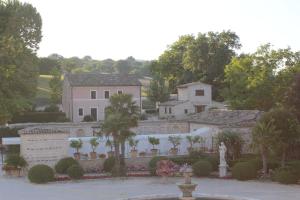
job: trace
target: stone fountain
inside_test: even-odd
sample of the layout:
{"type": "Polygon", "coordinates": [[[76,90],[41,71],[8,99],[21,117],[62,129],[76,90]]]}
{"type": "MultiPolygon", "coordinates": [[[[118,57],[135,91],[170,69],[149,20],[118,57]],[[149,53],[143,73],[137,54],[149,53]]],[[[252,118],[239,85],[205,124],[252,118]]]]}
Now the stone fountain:
{"type": "Polygon", "coordinates": [[[182,198],[181,196],[180,200],[195,200],[195,198],[193,198],[192,193],[195,189],[197,185],[191,182],[191,177],[193,173],[192,168],[186,164],[180,169],[180,172],[182,172],[184,177],[184,183],[177,184],[179,188],[182,192],[182,198]]]}

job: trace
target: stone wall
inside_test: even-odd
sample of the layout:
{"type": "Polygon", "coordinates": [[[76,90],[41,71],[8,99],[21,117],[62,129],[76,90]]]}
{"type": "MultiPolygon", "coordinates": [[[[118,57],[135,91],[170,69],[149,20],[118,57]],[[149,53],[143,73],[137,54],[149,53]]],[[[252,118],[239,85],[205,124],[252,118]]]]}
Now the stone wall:
{"type": "Polygon", "coordinates": [[[38,164],[45,164],[53,167],[60,159],[68,156],[68,152],[69,144],[68,140],[69,132],[65,131],[60,131],[49,129],[36,129],[38,128],[33,129],[23,129],[20,133],[21,144],[20,147],[20,152],[21,154],[27,162],[29,167],[38,164]]]}
{"type": "MultiPolygon", "coordinates": [[[[85,172],[92,172],[100,170],[104,169],[103,168],[103,164],[105,159],[97,159],[93,160],[80,160],[78,161],[80,165],[81,165],[85,172]]],[[[140,157],[136,158],[125,158],[125,162],[127,167],[134,166],[142,166],[147,169],[148,168],[148,164],[152,157],[140,157]]]]}
{"type": "Polygon", "coordinates": [[[138,123],[138,127],[131,129],[138,134],[165,134],[182,133],[186,133],[190,132],[189,124],[188,122],[180,121],[172,121],[164,120],[160,120],[158,121],[141,121],[138,123]]]}

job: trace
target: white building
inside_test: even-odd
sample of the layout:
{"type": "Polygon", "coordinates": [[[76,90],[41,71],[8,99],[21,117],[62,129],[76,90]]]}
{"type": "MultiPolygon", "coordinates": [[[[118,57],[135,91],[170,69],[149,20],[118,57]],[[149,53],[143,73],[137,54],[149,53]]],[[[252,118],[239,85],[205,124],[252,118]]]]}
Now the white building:
{"type": "Polygon", "coordinates": [[[160,103],[159,108],[159,118],[180,118],[192,113],[199,113],[209,109],[212,105],[212,92],[211,85],[200,82],[194,82],[186,84],[177,86],[178,95],[177,93],[177,100],[168,101],[166,102],[160,103]]]}

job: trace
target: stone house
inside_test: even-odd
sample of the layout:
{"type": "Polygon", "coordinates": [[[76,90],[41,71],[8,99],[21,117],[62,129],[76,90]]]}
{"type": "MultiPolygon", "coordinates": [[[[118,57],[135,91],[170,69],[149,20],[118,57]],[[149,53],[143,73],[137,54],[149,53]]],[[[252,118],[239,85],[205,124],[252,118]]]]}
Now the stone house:
{"type": "Polygon", "coordinates": [[[104,120],[105,114],[105,109],[109,104],[109,99],[111,95],[116,94],[120,94],[124,93],[132,95],[134,100],[139,107],[141,107],[141,84],[137,77],[133,75],[110,74],[90,73],[80,73],[76,74],[66,74],[63,85],[62,106],[63,111],[66,113],[66,117],[70,119],[73,122],[79,122],[83,121],[85,115],[89,115],[96,121],[104,120]]]}
{"type": "Polygon", "coordinates": [[[159,104],[159,118],[181,118],[189,114],[194,113],[199,113],[209,109],[212,105],[212,89],[211,85],[200,82],[194,82],[186,84],[180,85],[177,88],[177,99],[165,102],[159,104]]]}

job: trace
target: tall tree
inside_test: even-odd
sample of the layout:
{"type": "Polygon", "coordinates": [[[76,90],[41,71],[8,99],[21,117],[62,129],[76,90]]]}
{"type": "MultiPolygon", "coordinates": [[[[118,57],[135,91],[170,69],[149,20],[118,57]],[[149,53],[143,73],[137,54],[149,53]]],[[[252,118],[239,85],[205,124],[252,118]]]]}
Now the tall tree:
{"type": "Polygon", "coordinates": [[[125,169],[124,163],[125,145],[124,145],[127,138],[132,136],[132,131],[131,133],[130,128],[137,126],[138,116],[139,111],[138,107],[134,101],[132,100],[132,96],[127,94],[115,94],[110,97],[110,106],[107,107],[105,111],[105,119],[102,128],[103,132],[108,136],[112,136],[115,150],[115,157],[116,161],[114,170],[114,174],[117,176],[124,175],[125,169]],[[122,151],[120,155],[120,144],[122,151]]]}
{"type": "Polygon", "coordinates": [[[42,26],[41,17],[34,7],[27,3],[21,3],[18,1],[0,1],[0,79],[0,115],[1,123],[6,123],[14,113],[19,112],[30,107],[30,100],[35,94],[37,82],[38,71],[36,66],[37,62],[36,51],[38,49],[38,45],[41,40],[41,24],[42,26]]]}
{"type": "Polygon", "coordinates": [[[118,72],[121,74],[129,74],[129,71],[130,73],[132,67],[129,62],[128,60],[118,60],[114,65],[114,67],[117,71],[118,72]]]}
{"type": "Polygon", "coordinates": [[[269,110],[282,100],[286,91],[289,86],[292,79],[286,77],[290,76],[290,69],[294,67],[298,62],[299,64],[300,57],[298,52],[293,52],[289,49],[281,49],[275,50],[271,49],[271,44],[260,46],[254,54],[248,55],[242,55],[239,57],[231,59],[233,60],[225,67],[225,78],[224,82],[226,86],[223,91],[223,95],[232,108],[237,109],[250,109],[269,110]]]}
{"type": "Polygon", "coordinates": [[[51,98],[51,102],[54,104],[59,104],[61,103],[62,95],[62,75],[59,69],[55,68],[51,71],[52,78],[49,82],[49,86],[51,90],[50,96],[51,98]]]}

